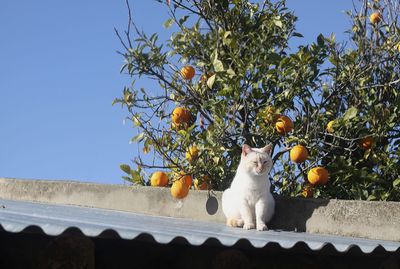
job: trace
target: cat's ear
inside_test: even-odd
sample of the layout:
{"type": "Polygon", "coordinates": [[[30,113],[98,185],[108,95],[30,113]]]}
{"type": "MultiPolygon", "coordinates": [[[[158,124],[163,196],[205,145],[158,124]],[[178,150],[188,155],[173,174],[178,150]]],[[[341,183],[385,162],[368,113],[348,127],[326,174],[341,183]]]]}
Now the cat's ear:
{"type": "Polygon", "coordinates": [[[251,147],[249,145],[245,144],[244,144],[242,148],[242,155],[246,156],[246,155],[252,151],[251,147]]]}
{"type": "Polygon", "coordinates": [[[272,144],[269,144],[267,145],[263,148],[262,149],[261,148],[262,152],[269,154],[267,155],[271,155],[272,153],[272,144]]]}

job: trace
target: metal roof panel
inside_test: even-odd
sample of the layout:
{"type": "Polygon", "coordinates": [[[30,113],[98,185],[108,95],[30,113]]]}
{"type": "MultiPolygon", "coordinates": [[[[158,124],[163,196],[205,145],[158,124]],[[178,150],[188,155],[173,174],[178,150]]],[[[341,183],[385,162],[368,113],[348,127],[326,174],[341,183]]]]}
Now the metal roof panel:
{"type": "Polygon", "coordinates": [[[122,239],[133,239],[144,234],[150,234],[158,243],[168,243],[177,238],[185,238],[191,245],[201,245],[206,241],[212,238],[217,239],[222,245],[231,246],[243,239],[248,240],[255,248],[261,248],[272,243],[278,243],[282,248],[290,249],[300,242],[304,243],[312,250],[320,250],[325,246],[331,244],[338,252],[345,252],[354,247],[358,247],[365,253],[370,253],[379,247],[383,247],[386,251],[397,251],[400,247],[400,242],[376,240],[328,235],[277,231],[264,231],[246,230],[228,227],[222,224],[184,219],[137,214],[133,213],[85,207],[49,204],[7,200],[0,199],[0,205],[4,205],[0,210],[0,224],[7,232],[20,232],[28,227],[35,226],[40,227],[46,234],[55,236],[74,226],[79,229],[87,236],[95,237],[107,230],[114,230],[122,239]]]}

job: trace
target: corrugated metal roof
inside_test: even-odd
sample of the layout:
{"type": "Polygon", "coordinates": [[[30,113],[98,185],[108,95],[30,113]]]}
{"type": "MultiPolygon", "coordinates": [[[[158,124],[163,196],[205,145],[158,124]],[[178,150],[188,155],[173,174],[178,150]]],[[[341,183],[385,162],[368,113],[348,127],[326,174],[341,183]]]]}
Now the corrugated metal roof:
{"type": "Polygon", "coordinates": [[[328,245],[332,245],[338,252],[345,252],[357,245],[364,253],[370,253],[380,246],[387,251],[397,251],[400,247],[400,242],[373,240],[325,235],[279,231],[265,231],[261,232],[253,230],[248,231],[236,228],[231,228],[219,223],[204,222],[185,219],[172,218],[137,214],[133,213],[74,206],[34,203],[30,202],[5,200],[0,200],[0,224],[8,232],[19,232],[31,226],[39,226],[47,235],[58,235],[67,229],[73,227],[79,228],[87,236],[96,237],[106,230],[113,230],[118,233],[121,238],[132,239],[143,234],[150,234],[158,243],[168,243],[178,237],[185,238],[191,245],[200,245],[210,238],[216,238],[222,245],[231,246],[241,239],[246,239],[257,249],[273,243],[278,243],[282,248],[290,249],[300,242],[304,242],[311,250],[319,250],[328,245]]]}

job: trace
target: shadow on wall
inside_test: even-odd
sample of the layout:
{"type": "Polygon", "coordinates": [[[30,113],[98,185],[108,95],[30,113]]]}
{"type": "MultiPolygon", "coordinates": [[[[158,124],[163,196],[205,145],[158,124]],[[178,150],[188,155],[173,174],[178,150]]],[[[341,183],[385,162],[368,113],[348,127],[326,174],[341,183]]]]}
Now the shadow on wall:
{"type": "Polygon", "coordinates": [[[209,195],[209,196],[206,203],[206,210],[209,215],[215,215],[217,212],[219,207],[219,203],[217,198],[215,196],[209,195]]]}
{"type": "Polygon", "coordinates": [[[317,208],[326,206],[329,202],[329,200],[317,199],[308,199],[288,197],[278,196],[274,196],[276,204],[275,210],[275,214],[269,225],[270,228],[276,230],[281,230],[302,232],[306,232],[307,219],[310,219],[314,212],[317,208]]]}

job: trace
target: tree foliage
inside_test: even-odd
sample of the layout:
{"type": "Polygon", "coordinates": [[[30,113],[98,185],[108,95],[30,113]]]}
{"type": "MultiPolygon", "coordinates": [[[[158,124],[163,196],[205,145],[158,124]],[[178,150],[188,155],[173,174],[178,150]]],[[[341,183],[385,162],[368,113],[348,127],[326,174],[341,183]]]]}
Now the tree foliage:
{"type": "Polygon", "coordinates": [[[114,100],[128,109],[130,119],[139,133],[132,140],[139,143],[142,152],[134,158],[135,169],[125,166],[121,167],[128,175],[125,179],[142,184],[148,184],[148,173],[158,168],[177,173],[183,171],[201,180],[206,176],[211,179],[213,189],[222,190],[229,186],[237,167],[243,142],[259,148],[270,142],[274,145],[274,168],[270,174],[275,192],[293,196],[304,194],[304,190],[312,190],[313,197],[379,200],[400,200],[400,122],[400,67],[400,31],[398,21],[400,6],[396,1],[361,1],[356,10],[347,12],[353,23],[349,31],[349,42],[342,44],[336,42],[333,35],[329,37],[319,36],[315,42],[296,48],[289,48],[289,40],[302,37],[295,29],[296,15],[286,7],[284,0],[257,2],[245,0],[173,0],[164,4],[170,17],[163,25],[174,30],[169,40],[160,43],[157,34],[149,35],[139,30],[129,15],[129,26],[123,37],[117,32],[125,50],[121,53],[126,61],[120,71],[128,74],[135,80],[147,77],[157,82],[157,89],[137,88],[135,81],[123,90],[123,96],[114,100]],[[330,172],[329,184],[322,186],[310,186],[307,182],[307,172],[315,166],[323,166],[330,172]],[[288,152],[292,147],[301,144],[309,150],[307,162],[297,164],[290,160],[288,152]],[[293,131],[282,134],[276,130],[276,121],[281,114],[289,117],[293,123],[293,131]],[[176,125],[171,116],[176,106],[190,110],[190,120],[176,125]],[[196,73],[195,78],[187,80],[181,75],[180,68],[189,65],[194,66],[196,73]],[[197,158],[186,158],[187,149],[194,146],[199,150],[197,158]],[[380,14],[381,22],[370,23],[369,17],[374,11],[380,14]],[[151,153],[157,158],[146,162],[141,155],[151,153]],[[329,129],[326,125],[332,121],[329,129]]]}

